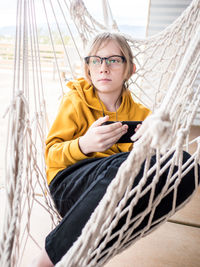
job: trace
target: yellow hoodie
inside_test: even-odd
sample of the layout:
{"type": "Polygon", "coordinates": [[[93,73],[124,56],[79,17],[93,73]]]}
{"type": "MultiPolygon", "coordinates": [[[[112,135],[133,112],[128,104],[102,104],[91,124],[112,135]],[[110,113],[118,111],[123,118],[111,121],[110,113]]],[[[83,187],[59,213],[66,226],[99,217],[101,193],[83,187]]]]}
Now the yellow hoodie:
{"type": "MultiPolygon", "coordinates": [[[[56,118],[47,137],[45,155],[47,170],[47,180],[49,184],[58,172],[75,163],[86,158],[93,157],[105,157],[121,152],[119,151],[125,152],[130,151],[132,147],[132,143],[125,143],[114,145],[111,148],[104,152],[100,152],[92,153],[92,155],[88,156],[82,153],[79,147],[79,137],[85,134],[94,121],[103,116],[102,107],[103,107],[105,115],[109,115],[109,121],[116,121],[116,112],[111,112],[107,110],[105,105],[102,103],[102,106],[96,96],[92,85],[88,84],[84,78],[80,78],[68,83],[67,86],[71,89],[63,98],[56,118]]],[[[125,91],[122,96],[122,102],[117,111],[117,117],[119,121],[142,121],[150,114],[150,110],[139,104],[134,102],[129,91],[125,91]]]]}

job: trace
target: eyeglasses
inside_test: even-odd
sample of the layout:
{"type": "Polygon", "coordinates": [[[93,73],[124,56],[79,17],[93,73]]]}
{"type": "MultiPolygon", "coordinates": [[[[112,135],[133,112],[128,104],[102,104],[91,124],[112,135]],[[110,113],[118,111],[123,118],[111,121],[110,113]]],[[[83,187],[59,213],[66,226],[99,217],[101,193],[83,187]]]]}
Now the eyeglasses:
{"type": "Polygon", "coordinates": [[[85,57],[84,59],[86,63],[87,64],[92,67],[100,67],[103,62],[104,59],[105,61],[107,66],[111,68],[117,68],[121,66],[126,60],[124,56],[114,55],[113,56],[107,57],[91,56],[85,57]]]}

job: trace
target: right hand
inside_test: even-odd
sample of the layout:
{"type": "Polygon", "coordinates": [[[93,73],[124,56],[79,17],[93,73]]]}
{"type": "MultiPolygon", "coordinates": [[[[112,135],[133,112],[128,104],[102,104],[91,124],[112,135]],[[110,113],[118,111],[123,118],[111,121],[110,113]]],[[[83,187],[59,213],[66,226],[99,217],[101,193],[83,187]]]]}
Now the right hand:
{"type": "Polygon", "coordinates": [[[112,124],[106,125],[101,125],[105,122],[109,120],[109,116],[105,116],[100,118],[92,124],[83,137],[82,135],[79,139],[79,146],[82,152],[87,155],[87,154],[95,152],[101,152],[105,151],[115,144],[120,137],[126,133],[128,129],[128,125],[122,125],[122,123],[121,122],[117,122],[112,124]]]}

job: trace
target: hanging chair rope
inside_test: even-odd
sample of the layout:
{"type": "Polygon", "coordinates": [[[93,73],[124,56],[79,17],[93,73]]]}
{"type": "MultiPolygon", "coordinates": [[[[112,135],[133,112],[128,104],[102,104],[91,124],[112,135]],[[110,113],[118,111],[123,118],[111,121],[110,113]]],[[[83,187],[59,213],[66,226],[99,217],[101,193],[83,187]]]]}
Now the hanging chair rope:
{"type": "MultiPolygon", "coordinates": [[[[128,158],[121,166],[113,182],[109,185],[108,190],[83,230],[79,238],[57,266],[102,266],[112,257],[155,229],[175,212],[177,188],[182,178],[191,168],[195,168],[195,182],[197,188],[197,165],[200,161],[200,138],[190,141],[197,144],[197,149],[188,161],[182,165],[182,151],[189,146],[189,139],[190,129],[200,105],[200,86],[196,86],[196,81],[200,72],[200,0],[194,0],[191,4],[175,22],[159,34],[147,39],[140,40],[124,34],[132,49],[137,70],[130,83],[130,88],[134,98],[138,99],[153,110],[153,114],[147,118],[135,136],[136,142],[128,158]],[[156,209],[163,197],[173,190],[174,194],[173,205],[170,213],[156,221],[152,221],[156,209]],[[150,200],[146,209],[132,219],[131,214],[139,200],[146,192],[150,192],[150,200]],[[166,184],[158,196],[154,198],[156,184],[160,176],[169,167],[169,172],[166,184]],[[150,214],[147,225],[135,236],[131,236],[132,231],[139,225],[148,212],[150,214]],[[145,164],[143,177],[137,186],[132,190],[132,186],[144,160],[145,164]],[[113,235],[112,231],[124,214],[128,215],[122,228],[113,235]],[[154,170],[156,173],[150,185],[143,190],[143,186],[154,170]],[[156,164],[150,168],[150,158],[156,152],[157,158],[156,164]],[[112,248],[106,248],[106,244],[117,236],[117,240],[112,248]],[[173,157],[163,167],[162,163],[173,153],[173,157]],[[174,165],[178,165],[178,172],[172,173],[174,165]],[[131,202],[126,206],[127,201],[131,202]]],[[[0,266],[20,266],[23,259],[23,253],[29,238],[40,248],[31,228],[31,213],[36,204],[48,213],[53,228],[61,219],[50,196],[45,176],[44,151],[44,140],[49,125],[47,115],[49,95],[55,93],[49,89],[49,73],[45,69],[49,63],[43,63],[38,25],[37,8],[43,10],[51,48],[52,60],[56,66],[57,82],[53,85],[60,88],[57,98],[66,90],[61,76],[63,63],[59,60],[54,29],[55,28],[62,46],[64,55],[64,68],[69,70],[71,78],[77,76],[72,60],[76,58],[80,62],[88,41],[98,32],[108,29],[92,17],[81,0],[71,1],[62,0],[52,1],[17,0],[17,9],[14,71],[13,80],[13,94],[11,103],[8,109],[8,132],[6,156],[6,190],[7,194],[3,235],[0,241],[0,266]],[[71,38],[69,44],[65,44],[65,33],[61,23],[71,38]],[[70,13],[73,19],[75,33],[71,29],[70,13]]],[[[117,28],[113,17],[110,13],[113,27],[117,28]]]]}

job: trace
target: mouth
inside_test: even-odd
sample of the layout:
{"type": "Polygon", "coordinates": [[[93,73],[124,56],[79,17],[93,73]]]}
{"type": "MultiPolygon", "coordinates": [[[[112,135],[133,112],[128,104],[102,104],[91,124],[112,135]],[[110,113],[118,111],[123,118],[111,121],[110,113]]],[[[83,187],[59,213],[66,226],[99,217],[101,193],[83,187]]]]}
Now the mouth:
{"type": "Polygon", "coordinates": [[[101,78],[103,79],[99,79],[98,82],[107,82],[111,81],[111,79],[105,78],[101,78]]]}

